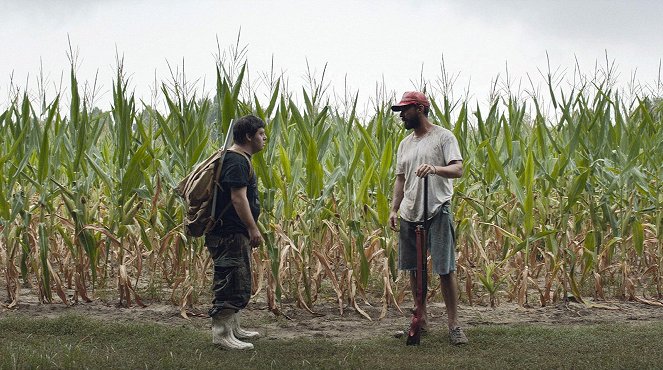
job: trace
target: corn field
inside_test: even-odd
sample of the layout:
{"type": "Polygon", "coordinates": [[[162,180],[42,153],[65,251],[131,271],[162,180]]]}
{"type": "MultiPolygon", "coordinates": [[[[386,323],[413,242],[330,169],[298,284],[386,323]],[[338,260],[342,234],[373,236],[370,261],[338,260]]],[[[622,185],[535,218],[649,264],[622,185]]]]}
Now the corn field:
{"type": "MultiPolygon", "coordinates": [[[[382,306],[382,318],[390,307],[399,310],[409,291],[407,280],[397,270],[397,235],[387,228],[397,146],[406,133],[398,116],[389,110],[394,98],[381,93],[374,97],[373,110],[364,116],[357,113],[357,95],[332,100],[322,80],[310,76],[310,87],[298,93],[289,92],[282,77],[269,80],[267,94],[258,94],[250,88],[246,63],[218,63],[214,97],[196,96],[183,81],[163,82],[158,93],[166,108],[160,110],[137,100],[128,89],[129,81],[120,62],[112,86],[112,104],[107,111],[91,107],[90,100],[81,93],[74,66],[70,69],[68,95],[34,98],[26,91],[17,92],[0,114],[0,270],[10,309],[20,302],[21,287],[31,287],[42,302],[72,304],[89,301],[106,288],[122,306],[143,305],[145,296],[157,290],[184,311],[209,290],[211,263],[201,239],[186,239],[182,225],[183,205],[172,189],[183,176],[221,144],[231,119],[251,113],[267,121],[268,146],[253,158],[260,185],[262,210],[259,223],[266,242],[253,253],[254,289],[276,314],[285,301],[314,313],[318,304],[334,302],[341,314],[351,308],[370,319],[359,301],[382,306]]],[[[455,182],[454,217],[456,221],[459,289],[464,303],[496,305],[505,300],[524,305],[547,305],[571,298],[587,304],[604,299],[625,299],[663,306],[662,269],[663,99],[652,94],[625,98],[606,75],[601,78],[581,78],[573,86],[560,88],[559,77],[549,73],[544,79],[546,94],[495,94],[486,108],[429,88],[432,120],[454,132],[461,146],[466,174],[455,182]]],[[[433,285],[431,297],[440,291],[433,285]]]]}

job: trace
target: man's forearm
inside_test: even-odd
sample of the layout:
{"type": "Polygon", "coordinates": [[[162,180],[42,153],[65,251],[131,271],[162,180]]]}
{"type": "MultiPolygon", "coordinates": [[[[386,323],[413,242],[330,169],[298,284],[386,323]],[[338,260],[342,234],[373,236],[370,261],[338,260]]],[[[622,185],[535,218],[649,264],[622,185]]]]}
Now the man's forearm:
{"type": "Polygon", "coordinates": [[[399,210],[401,202],[402,202],[403,198],[403,193],[398,194],[394,193],[392,202],[392,206],[391,210],[394,212],[396,212],[399,210]]]}
{"type": "Polygon", "coordinates": [[[462,162],[455,161],[445,166],[434,166],[434,173],[439,176],[447,178],[458,178],[462,177],[463,173],[463,169],[462,162]]]}
{"type": "Polygon", "coordinates": [[[253,218],[250,208],[248,200],[246,196],[246,191],[235,193],[233,188],[233,193],[231,199],[233,206],[240,219],[245,225],[248,229],[257,228],[257,226],[253,218]]]}
{"type": "Polygon", "coordinates": [[[404,197],[404,176],[397,176],[394,186],[393,196],[392,203],[392,211],[397,212],[404,197]]]}

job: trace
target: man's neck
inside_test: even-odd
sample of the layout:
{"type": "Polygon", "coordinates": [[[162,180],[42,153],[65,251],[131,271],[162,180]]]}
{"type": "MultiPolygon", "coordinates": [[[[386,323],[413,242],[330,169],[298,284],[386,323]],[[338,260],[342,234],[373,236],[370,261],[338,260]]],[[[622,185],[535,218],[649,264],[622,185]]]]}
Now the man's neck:
{"type": "Polygon", "coordinates": [[[431,130],[433,125],[429,122],[427,118],[422,118],[421,123],[418,127],[414,129],[414,136],[417,137],[422,137],[426,135],[431,130]]]}
{"type": "Polygon", "coordinates": [[[249,155],[249,156],[253,154],[251,146],[247,144],[240,144],[234,143],[230,148],[230,150],[241,152],[243,152],[249,155]]]}

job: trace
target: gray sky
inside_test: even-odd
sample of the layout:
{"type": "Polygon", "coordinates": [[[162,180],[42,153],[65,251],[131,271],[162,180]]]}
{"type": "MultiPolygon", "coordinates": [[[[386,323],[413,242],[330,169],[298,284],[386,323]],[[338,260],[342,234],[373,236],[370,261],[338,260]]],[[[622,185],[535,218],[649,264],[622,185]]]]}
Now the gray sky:
{"type": "Polygon", "coordinates": [[[155,78],[160,81],[169,80],[168,62],[181,70],[182,62],[188,79],[200,79],[199,88],[209,93],[214,84],[216,44],[217,36],[223,52],[234,44],[241,27],[240,45],[246,45],[251,79],[258,82],[261,73],[268,71],[273,57],[276,72],[285,71],[290,90],[297,93],[306,73],[306,61],[318,75],[327,63],[326,80],[337,94],[342,94],[345,83],[365,101],[375,96],[376,83],[383,81],[388,93],[410,90],[421,75],[433,83],[441,77],[440,68],[443,58],[448,73],[457,76],[455,90],[467,90],[478,99],[487,99],[491,81],[498,76],[505,77],[506,65],[513,85],[520,81],[528,88],[527,73],[538,83],[543,81],[537,69],[547,70],[546,52],[550,58],[551,67],[572,74],[576,61],[585,73],[592,73],[596,62],[605,67],[606,53],[621,75],[619,81],[626,86],[637,69],[636,79],[644,84],[654,84],[658,76],[663,47],[660,37],[663,33],[663,2],[651,0],[627,1],[593,0],[554,1],[482,0],[272,1],[76,0],[0,0],[3,16],[0,26],[0,107],[8,100],[10,76],[13,72],[14,84],[34,91],[41,62],[50,87],[57,82],[64,71],[64,88],[68,86],[67,36],[79,54],[78,81],[93,80],[97,70],[102,87],[96,104],[107,109],[115,66],[116,50],[122,56],[137,96],[149,101],[155,78]]]}

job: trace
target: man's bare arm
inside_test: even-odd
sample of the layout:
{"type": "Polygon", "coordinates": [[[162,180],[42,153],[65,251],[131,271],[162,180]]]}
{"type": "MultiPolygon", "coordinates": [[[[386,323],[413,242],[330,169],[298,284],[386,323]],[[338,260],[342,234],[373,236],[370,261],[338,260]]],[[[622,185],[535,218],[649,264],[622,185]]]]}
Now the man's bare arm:
{"type": "Polygon", "coordinates": [[[247,196],[247,187],[243,187],[239,188],[231,188],[231,202],[240,219],[248,229],[250,242],[252,246],[256,246],[262,243],[263,240],[256,223],[253,218],[250,208],[247,196]]]}
{"type": "Polygon", "coordinates": [[[398,212],[399,208],[404,196],[404,192],[405,174],[398,174],[395,181],[394,186],[392,204],[390,215],[390,228],[395,231],[397,230],[398,220],[398,212]]]}
{"type": "Polygon", "coordinates": [[[450,162],[445,166],[436,166],[429,164],[424,163],[419,166],[415,172],[416,176],[420,177],[424,177],[430,174],[434,174],[442,177],[449,178],[458,178],[462,177],[463,173],[463,165],[461,160],[455,160],[450,162]]]}

